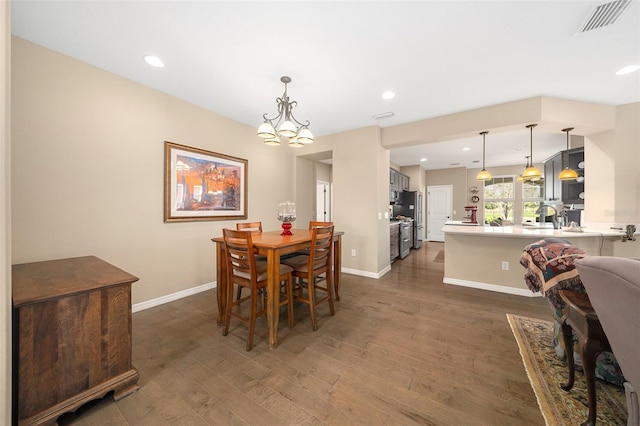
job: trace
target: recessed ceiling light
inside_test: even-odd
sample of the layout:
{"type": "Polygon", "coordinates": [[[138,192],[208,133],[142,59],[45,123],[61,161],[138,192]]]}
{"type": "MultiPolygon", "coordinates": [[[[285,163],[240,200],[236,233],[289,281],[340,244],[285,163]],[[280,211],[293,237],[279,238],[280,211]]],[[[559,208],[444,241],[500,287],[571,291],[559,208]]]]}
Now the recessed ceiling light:
{"type": "Polygon", "coordinates": [[[382,98],[386,100],[387,100],[391,99],[395,97],[395,93],[391,91],[386,91],[382,94],[382,98]]]}
{"type": "Polygon", "coordinates": [[[469,151],[471,149],[469,147],[465,147],[461,150],[465,151],[469,151]]]}
{"type": "Polygon", "coordinates": [[[164,64],[162,60],[155,56],[149,55],[145,56],[144,55],[144,60],[151,66],[159,68],[164,67],[164,64]]]}
{"type": "Polygon", "coordinates": [[[422,162],[426,162],[427,160],[427,158],[421,158],[420,161],[422,162]]]}
{"type": "Polygon", "coordinates": [[[638,64],[632,64],[634,65],[629,65],[622,68],[616,72],[616,75],[623,75],[631,73],[636,71],[640,69],[640,65],[638,64]]]}

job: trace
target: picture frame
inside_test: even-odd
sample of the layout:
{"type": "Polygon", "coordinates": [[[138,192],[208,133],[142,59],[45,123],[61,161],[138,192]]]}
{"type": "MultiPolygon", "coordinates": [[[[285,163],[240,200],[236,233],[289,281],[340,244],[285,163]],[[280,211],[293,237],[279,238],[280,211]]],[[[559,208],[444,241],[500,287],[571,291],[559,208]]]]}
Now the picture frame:
{"type": "Polygon", "coordinates": [[[164,222],[209,221],[219,220],[248,219],[247,187],[248,177],[248,160],[175,143],[165,140],[164,206],[164,222]]]}

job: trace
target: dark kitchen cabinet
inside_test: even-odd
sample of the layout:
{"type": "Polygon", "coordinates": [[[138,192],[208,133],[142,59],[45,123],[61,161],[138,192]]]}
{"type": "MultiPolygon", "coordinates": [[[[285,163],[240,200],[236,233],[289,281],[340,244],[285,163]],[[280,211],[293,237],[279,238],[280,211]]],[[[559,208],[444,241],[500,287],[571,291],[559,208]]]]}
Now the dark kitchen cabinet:
{"type": "Polygon", "coordinates": [[[390,167],[390,203],[396,203],[400,202],[400,194],[403,191],[408,191],[409,189],[410,178],[394,169],[390,167]]]}
{"type": "Polygon", "coordinates": [[[392,261],[400,255],[399,240],[399,222],[395,222],[390,224],[390,261],[392,261]]]}
{"type": "Polygon", "coordinates": [[[545,185],[545,200],[549,202],[561,202],[566,205],[575,204],[584,204],[584,185],[584,148],[580,147],[569,150],[560,152],[546,160],[544,163],[545,185]],[[558,179],[558,175],[565,167],[569,167],[578,172],[579,179],[570,181],[562,181],[558,179]]]}

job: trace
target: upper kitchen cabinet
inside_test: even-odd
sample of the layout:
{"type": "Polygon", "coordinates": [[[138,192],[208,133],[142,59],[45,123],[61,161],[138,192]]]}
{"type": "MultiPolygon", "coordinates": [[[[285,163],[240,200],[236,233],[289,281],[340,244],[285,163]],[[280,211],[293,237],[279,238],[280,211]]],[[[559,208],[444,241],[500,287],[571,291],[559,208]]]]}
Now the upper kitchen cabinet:
{"type": "Polygon", "coordinates": [[[410,178],[394,169],[390,167],[390,203],[395,203],[399,202],[400,193],[403,191],[409,191],[409,186],[410,178]]]}
{"type": "Polygon", "coordinates": [[[566,205],[573,204],[584,204],[584,148],[580,147],[569,150],[560,152],[546,160],[544,163],[545,185],[545,200],[550,203],[554,203],[561,202],[566,205]],[[577,180],[564,181],[558,180],[558,174],[566,167],[571,168],[577,172],[579,176],[577,180]]]}

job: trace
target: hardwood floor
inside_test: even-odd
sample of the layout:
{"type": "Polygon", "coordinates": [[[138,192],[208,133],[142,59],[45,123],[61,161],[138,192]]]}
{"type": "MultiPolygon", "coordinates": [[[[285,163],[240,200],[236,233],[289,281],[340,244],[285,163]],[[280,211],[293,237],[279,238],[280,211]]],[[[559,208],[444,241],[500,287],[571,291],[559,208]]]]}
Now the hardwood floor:
{"type": "Polygon", "coordinates": [[[133,317],[133,346],[134,364],[140,372],[140,390],[116,403],[107,396],[59,419],[61,424],[87,425],[274,425],[324,424],[333,425],[545,425],[505,315],[511,313],[546,319],[552,316],[547,302],[541,298],[528,298],[442,284],[444,263],[435,258],[443,247],[443,243],[427,243],[405,259],[394,262],[391,271],[379,280],[343,274],[341,301],[336,303],[336,316],[328,316],[328,306],[319,307],[319,330],[312,332],[307,305],[296,305],[296,326],[290,330],[286,325],[286,313],[283,308],[279,330],[280,346],[274,350],[268,350],[265,318],[258,319],[253,351],[245,352],[247,327],[239,321],[232,322],[229,334],[225,338],[216,323],[215,291],[209,291],[137,313],[133,317]]]}

